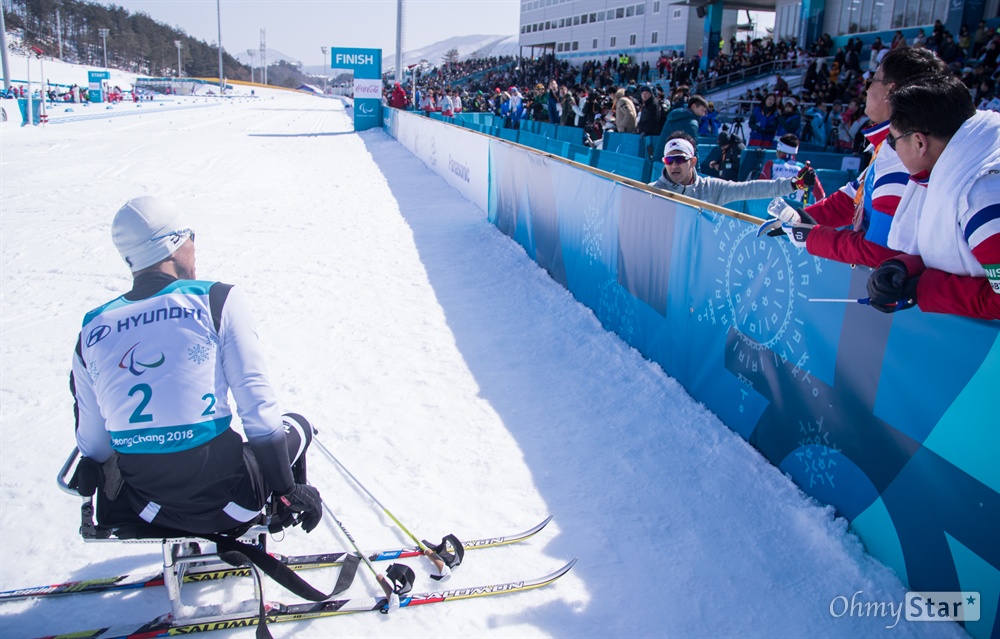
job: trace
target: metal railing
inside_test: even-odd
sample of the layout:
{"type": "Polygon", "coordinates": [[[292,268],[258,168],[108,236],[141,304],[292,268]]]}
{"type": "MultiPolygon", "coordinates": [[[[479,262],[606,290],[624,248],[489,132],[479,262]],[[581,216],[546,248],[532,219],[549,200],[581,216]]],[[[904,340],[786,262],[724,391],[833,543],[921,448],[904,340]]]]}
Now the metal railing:
{"type": "Polygon", "coordinates": [[[697,92],[704,95],[710,91],[720,90],[728,86],[737,84],[764,76],[776,73],[778,71],[797,68],[797,60],[775,60],[747,68],[731,73],[696,83],[697,92]]]}
{"type": "Polygon", "coordinates": [[[447,84],[453,87],[460,84],[468,84],[483,77],[492,72],[501,72],[509,69],[517,65],[517,59],[496,66],[478,70],[467,75],[458,77],[450,80],[444,80],[447,84]]]}

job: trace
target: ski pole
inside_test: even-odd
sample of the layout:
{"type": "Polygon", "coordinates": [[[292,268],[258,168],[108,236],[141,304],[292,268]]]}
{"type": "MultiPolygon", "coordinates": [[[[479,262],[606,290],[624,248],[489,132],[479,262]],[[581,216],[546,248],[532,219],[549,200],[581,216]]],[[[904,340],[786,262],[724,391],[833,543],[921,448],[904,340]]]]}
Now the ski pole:
{"type": "MultiPolygon", "coordinates": [[[[810,200],[810,194],[813,187],[807,187],[803,192],[803,198],[802,203],[803,207],[808,205],[810,200]]],[[[807,169],[811,169],[811,165],[810,161],[806,161],[805,166],[807,169]]]]}
{"type": "Polygon", "coordinates": [[[381,574],[376,570],[368,557],[358,546],[354,538],[328,505],[324,501],[323,508],[329,517],[336,523],[340,530],[350,543],[358,555],[375,577],[387,597],[387,606],[380,612],[387,613],[400,607],[399,594],[407,594],[413,586],[414,576],[412,569],[402,564],[394,564],[389,567],[387,574],[392,573],[389,578],[381,574]],[[390,584],[390,577],[396,585],[390,584]]]}
{"type": "MultiPolygon", "coordinates": [[[[431,577],[437,580],[443,580],[449,578],[451,573],[450,568],[436,551],[428,547],[423,541],[418,538],[386,507],[346,468],[318,438],[314,437],[313,442],[319,446],[320,450],[344,472],[373,502],[379,506],[382,510],[409,538],[415,542],[420,549],[432,562],[439,573],[431,577]]],[[[464,554],[464,549],[460,543],[456,543],[456,552],[464,554]]]]}
{"type": "MultiPolygon", "coordinates": [[[[823,297],[810,297],[809,302],[835,302],[843,304],[863,304],[870,307],[872,303],[871,298],[865,297],[854,299],[853,297],[849,297],[842,299],[834,297],[829,298],[823,297]]],[[[891,303],[882,305],[891,308],[895,306],[899,306],[900,302],[889,302],[891,303]]]]}
{"type": "Polygon", "coordinates": [[[813,302],[836,303],[856,303],[866,305],[870,305],[870,298],[864,298],[856,299],[852,298],[809,298],[808,301],[813,302]]]}

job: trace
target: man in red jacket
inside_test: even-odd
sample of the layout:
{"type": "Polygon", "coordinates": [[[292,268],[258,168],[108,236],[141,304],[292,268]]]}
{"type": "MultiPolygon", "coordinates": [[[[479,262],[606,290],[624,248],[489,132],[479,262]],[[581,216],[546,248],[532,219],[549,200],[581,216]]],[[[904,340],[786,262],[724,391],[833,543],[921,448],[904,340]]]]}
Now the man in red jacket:
{"type": "Polygon", "coordinates": [[[401,86],[399,82],[396,82],[389,101],[389,106],[393,108],[406,110],[408,102],[408,97],[405,91],[401,86]]]}
{"type": "MultiPolygon", "coordinates": [[[[824,199],[804,209],[808,215],[792,222],[797,237],[804,238],[806,248],[810,254],[850,264],[861,264],[874,268],[899,252],[888,247],[889,228],[903,192],[909,180],[909,173],[894,150],[885,141],[889,131],[890,104],[889,97],[903,82],[918,75],[944,72],[948,67],[930,50],[907,47],[890,51],[870,79],[865,112],[875,125],[862,131],[874,149],[873,160],[859,177],[824,199]]],[[[771,234],[780,234],[781,220],[771,220],[760,229],[771,234]]]]}

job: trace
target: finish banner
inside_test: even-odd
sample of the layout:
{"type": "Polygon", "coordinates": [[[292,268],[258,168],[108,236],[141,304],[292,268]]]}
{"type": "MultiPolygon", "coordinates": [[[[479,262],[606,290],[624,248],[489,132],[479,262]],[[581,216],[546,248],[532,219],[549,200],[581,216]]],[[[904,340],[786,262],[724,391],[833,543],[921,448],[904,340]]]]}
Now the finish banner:
{"type": "Polygon", "coordinates": [[[490,144],[489,220],[523,247],[530,256],[594,312],[603,325],[652,360],[813,497],[834,507],[849,521],[872,555],[891,567],[913,591],[982,593],[982,617],[964,624],[975,637],[998,636],[995,621],[1000,595],[1000,547],[995,538],[1000,511],[1000,324],[911,310],[887,316],[863,305],[809,302],[815,298],[864,298],[869,271],[813,257],[784,238],[756,237],[757,226],[716,212],[699,209],[625,185],[495,139],[490,144]]]}
{"type": "Polygon", "coordinates": [[[345,48],[332,47],[330,51],[331,59],[331,69],[347,69],[354,72],[354,101],[353,106],[354,130],[359,131],[382,126],[382,98],[381,49],[345,48]]]}

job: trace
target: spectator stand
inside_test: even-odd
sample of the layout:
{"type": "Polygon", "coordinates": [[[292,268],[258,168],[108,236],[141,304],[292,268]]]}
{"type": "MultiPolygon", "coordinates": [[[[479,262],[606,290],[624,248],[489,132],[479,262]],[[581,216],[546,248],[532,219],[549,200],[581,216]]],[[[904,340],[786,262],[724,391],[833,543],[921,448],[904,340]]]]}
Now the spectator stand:
{"type": "Polygon", "coordinates": [[[549,139],[547,136],[522,130],[518,138],[518,143],[538,150],[547,151],[546,146],[549,139]]]}
{"type": "Polygon", "coordinates": [[[453,87],[462,86],[468,86],[476,84],[491,74],[503,73],[516,67],[518,61],[514,60],[496,66],[484,69],[465,75],[446,80],[447,84],[453,87]]]}
{"type": "Polygon", "coordinates": [[[567,148],[567,159],[596,168],[599,156],[601,152],[595,149],[581,145],[573,144],[569,144],[567,148]]]}
{"type": "Polygon", "coordinates": [[[596,168],[619,176],[645,183],[651,182],[652,162],[648,159],[611,152],[601,151],[596,162],[596,168]]]}
{"type": "Polygon", "coordinates": [[[785,80],[789,82],[791,88],[791,79],[801,76],[802,69],[798,67],[796,60],[773,60],[759,65],[749,67],[735,72],[698,82],[692,85],[691,92],[701,94],[708,100],[713,100],[713,94],[734,89],[745,89],[743,85],[780,72],[785,80]]]}
{"type": "Polygon", "coordinates": [[[522,144],[520,141],[520,136],[528,133],[524,130],[520,131],[513,129],[499,128],[499,138],[507,141],[522,144]]]}
{"type": "MultiPolygon", "coordinates": [[[[647,145],[645,154],[640,153],[640,135],[609,131],[604,134],[602,150],[592,149],[582,145],[583,129],[544,122],[522,121],[520,130],[503,128],[492,113],[464,113],[450,119],[432,111],[430,119],[448,122],[559,157],[579,162],[619,176],[647,183],[659,176],[663,168],[662,158],[649,158],[647,145]]],[[[796,157],[801,162],[809,161],[830,193],[857,177],[860,167],[860,158],[839,153],[808,151],[803,150],[796,157]]],[[[741,181],[756,179],[766,161],[776,159],[776,150],[751,148],[743,151],[741,158],[741,181]]],[[[750,215],[766,217],[766,201],[747,201],[737,210],[750,215]]],[[[706,157],[714,147],[715,141],[703,137],[698,144],[699,159],[706,157]]],[[[648,137],[649,146],[655,142],[655,138],[648,137]]]]}
{"type": "MultiPolygon", "coordinates": [[[[600,150],[584,146],[584,129],[544,121],[520,120],[519,130],[507,129],[502,121],[491,112],[466,112],[450,118],[434,112],[429,114],[432,119],[445,121],[563,158],[570,159],[627,178],[647,182],[660,175],[663,167],[661,159],[651,157],[651,147],[656,141],[655,135],[642,139],[640,135],[605,131],[600,150]]],[[[777,72],[781,71],[792,93],[803,79],[788,71],[795,68],[797,61],[780,59],[768,61],[699,84],[702,90],[709,88],[715,93],[741,95],[749,85],[777,72]]],[[[827,151],[828,146],[802,142],[797,159],[811,163],[829,190],[838,188],[857,175],[859,164],[857,157],[827,151]]],[[[709,96],[714,102],[727,131],[739,135],[745,139],[749,132],[744,120],[747,104],[741,99],[720,99],[709,96]]],[[[454,85],[474,81],[511,68],[511,60],[453,78],[442,77],[465,63],[449,65],[426,76],[454,85]]],[[[775,151],[750,148],[742,153],[740,180],[753,179],[758,175],[765,162],[775,157],[775,151]]],[[[707,157],[717,144],[716,136],[698,139],[698,158],[707,157]]],[[[524,67],[534,66],[558,74],[559,70],[550,62],[540,61],[525,62],[524,67]]],[[[756,214],[760,203],[743,204],[744,213],[756,214]]],[[[481,59],[469,64],[483,64],[481,59]]],[[[574,76],[579,75],[575,69],[570,69],[574,76]]],[[[800,104],[802,110],[810,105],[800,104]]]]}
{"type": "Polygon", "coordinates": [[[469,123],[479,125],[486,125],[492,127],[496,125],[499,119],[494,114],[486,112],[464,112],[455,116],[455,123],[458,124],[469,123]]]}

